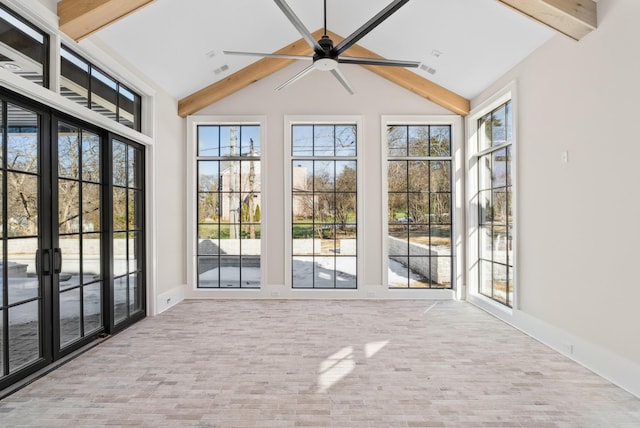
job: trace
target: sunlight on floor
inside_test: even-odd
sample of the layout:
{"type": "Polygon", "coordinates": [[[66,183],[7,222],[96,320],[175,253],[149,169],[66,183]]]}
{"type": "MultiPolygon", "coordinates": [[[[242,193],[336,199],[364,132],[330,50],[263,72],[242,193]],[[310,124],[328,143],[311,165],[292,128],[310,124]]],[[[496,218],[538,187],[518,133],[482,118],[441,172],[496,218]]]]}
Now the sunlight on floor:
{"type": "MultiPolygon", "coordinates": [[[[351,346],[347,346],[322,361],[319,368],[318,383],[318,388],[317,392],[321,393],[325,392],[352,372],[356,365],[354,354],[354,348],[351,346]]],[[[364,345],[365,358],[371,358],[386,346],[390,341],[385,341],[371,342],[364,345]]]]}

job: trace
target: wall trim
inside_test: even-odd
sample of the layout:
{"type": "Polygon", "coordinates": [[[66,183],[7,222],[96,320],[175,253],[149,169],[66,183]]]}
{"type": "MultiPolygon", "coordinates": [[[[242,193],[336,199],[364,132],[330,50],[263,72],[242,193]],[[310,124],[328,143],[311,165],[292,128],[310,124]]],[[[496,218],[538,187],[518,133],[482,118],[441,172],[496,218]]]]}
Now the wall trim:
{"type": "Polygon", "coordinates": [[[640,398],[640,365],[614,353],[539,319],[515,308],[512,313],[501,309],[484,297],[473,295],[469,295],[467,299],[473,305],[483,310],[570,359],[635,396],[640,398]]]}
{"type": "Polygon", "coordinates": [[[171,289],[159,295],[156,300],[156,311],[153,315],[158,315],[181,302],[185,299],[185,294],[186,284],[182,284],[171,289]]]}

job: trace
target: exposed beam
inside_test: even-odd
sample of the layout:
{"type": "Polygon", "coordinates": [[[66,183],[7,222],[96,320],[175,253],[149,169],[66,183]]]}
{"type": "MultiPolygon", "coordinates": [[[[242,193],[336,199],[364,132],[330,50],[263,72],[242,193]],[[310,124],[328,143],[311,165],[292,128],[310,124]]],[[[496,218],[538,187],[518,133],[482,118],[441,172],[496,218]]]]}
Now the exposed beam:
{"type": "MultiPolygon", "coordinates": [[[[180,100],[178,104],[178,113],[181,117],[185,117],[206,107],[291,64],[295,60],[285,59],[263,58],[236,72],[224,79],[210,85],[180,100]]],[[[363,66],[370,71],[443,107],[457,114],[467,115],[470,108],[470,101],[404,68],[398,67],[370,66],[363,66]]],[[[279,54],[298,55],[312,54],[311,49],[304,39],[300,39],[295,42],[275,52],[279,54]]],[[[383,58],[378,55],[358,45],[352,45],[347,52],[348,56],[358,56],[376,58],[383,58]]],[[[343,38],[333,33],[327,32],[335,44],[339,43],[343,38]]],[[[318,40],[323,33],[324,29],[319,29],[312,34],[318,40]]]]}
{"type": "MultiPolygon", "coordinates": [[[[202,109],[216,102],[225,97],[230,95],[267,76],[289,65],[295,61],[294,59],[285,59],[263,58],[232,74],[231,75],[179,100],[178,107],[178,113],[181,117],[185,117],[202,109]]],[[[297,55],[304,55],[312,53],[309,44],[302,38],[275,52],[276,54],[297,55]]],[[[317,30],[313,35],[315,38],[319,38],[321,34],[317,30]]]]}
{"type": "Polygon", "coordinates": [[[76,41],[81,39],[156,0],[61,0],[57,6],[60,30],[76,41]]]}
{"type": "Polygon", "coordinates": [[[500,2],[576,40],[578,40],[597,28],[597,4],[592,0],[497,0],[500,2]]]}

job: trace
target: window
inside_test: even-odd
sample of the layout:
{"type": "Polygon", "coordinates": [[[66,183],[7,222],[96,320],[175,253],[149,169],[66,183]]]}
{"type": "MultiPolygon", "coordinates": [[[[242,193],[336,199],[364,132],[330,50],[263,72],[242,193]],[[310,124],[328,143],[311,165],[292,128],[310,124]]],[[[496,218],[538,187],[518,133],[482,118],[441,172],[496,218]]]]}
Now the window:
{"type": "Polygon", "coordinates": [[[111,119],[137,131],[141,131],[141,96],[129,89],[121,83],[100,70],[64,46],[61,46],[61,61],[60,94],[111,119]]]}
{"type": "Polygon", "coordinates": [[[102,196],[102,170],[101,165],[102,143],[100,136],[95,133],[70,124],[59,122],[57,138],[58,155],[57,170],[58,243],[62,256],[62,273],[59,288],[60,298],[59,311],[60,325],[59,344],[61,348],[89,335],[103,326],[101,293],[103,278],[102,265],[102,213],[103,209],[102,196]]]}
{"type": "Polygon", "coordinates": [[[200,124],[197,128],[197,288],[259,288],[261,279],[261,221],[262,215],[261,192],[261,130],[259,124],[240,124],[208,125],[200,124]]]}
{"type": "Polygon", "coordinates": [[[146,312],[144,210],[144,147],[48,107],[1,89],[0,95],[0,180],[2,184],[0,229],[0,391],[95,341],[100,336],[113,333],[144,317],[146,312]]]}
{"type": "Polygon", "coordinates": [[[48,87],[48,36],[24,20],[0,5],[0,66],[41,86],[48,87]]]}
{"type": "Polygon", "coordinates": [[[352,123],[342,124],[321,123],[317,124],[291,124],[291,228],[292,246],[291,283],[293,288],[356,289],[357,283],[357,125],[352,123]]]}
{"type": "Polygon", "coordinates": [[[451,125],[414,125],[388,124],[386,128],[387,150],[388,233],[387,242],[387,281],[390,288],[452,288],[453,259],[452,252],[452,170],[451,125]]]}
{"type": "Polygon", "coordinates": [[[477,210],[478,292],[509,307],[513,305],[513,201],[512,178],[513,124],[511,100],[507,100],[480,117],[475,121],[477,151],[475,155],[477,171],[477,210]]]}
{"type": "Polygon", "coordinates": [[[113,257],[113,316],[115,325],[122,324],[145,312],[144,261],[144,164],[144,147],[120,138],[113,138],[111,144],[112,194],[112,236],[111,245],[113,257]]]}

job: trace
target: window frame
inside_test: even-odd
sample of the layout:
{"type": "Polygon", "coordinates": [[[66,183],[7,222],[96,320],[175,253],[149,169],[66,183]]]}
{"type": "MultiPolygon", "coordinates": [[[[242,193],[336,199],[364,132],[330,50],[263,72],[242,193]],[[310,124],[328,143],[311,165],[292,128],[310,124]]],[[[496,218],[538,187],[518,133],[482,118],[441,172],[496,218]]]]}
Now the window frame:
{"type": "Polygon", "coordinates": [[[518,253],[518,182],[517,177],[518,143],[518,111],[516,82],[510,82],[472,110],[466,119],[467,131],[466,181],[467,225],[467,265],[466,272],[468,285],[467,290],[467,299],[473,303],[490,311],[495,310],[510,315],[519,308],[518,253]],[[504,149],[509,146],[511,150],[511,183],[512,237],[511,278],[512,298],[509,306],[495,299],[480,293],[479,266],[480,262],[479,245],[480,241],[479,224],[479,173],[478,160],[482,157],[495,151],[504,149]],[[510,101],[511,103],[511,113],[512,139],[511,143],[504,143],[491,147],[479,149],[478,136],[478,120],[510,101]]]}
{"type": "Polygon", "coordinates": [[[323,295],[334,293],[361,293],[364,284],[363,279],[364,261],[363,263],[364,235],[361,230],[364,222],[363,166],[362,149],[364,145],[363,140],[363,134],[364,120],[362,116],[350,115],[285,115],[284,122],[285,199],[284,204],[285,213],[284,217],[285,231],[284,237],[285,255],[284,265],[285,273],[284,281],[286,289],[294,295],[298,293],[308,294],[319,293],[323,295]],[[291,178],[292,170],[292,162],[296,157],[292,156],[292,129],[293,125],[356,125],[356,156],[348,158],[355,158],[356,164],[356,228],[357,232],[356,239],[356,288],[293,287],[292,274],[293,243],[292,230],[293,221],[292,210],[292,182],[291,178]]]}
{"type": "MultiPolygon", "coordinates": [[[[452,202],[454,185],[453,170],[453,142],[451,138],[452,130],[452,124],[418,124],[411,125],[395,123],[387,123],[387,134],[390,127],[427,127],[431,136],[431,127],[447,127],[449,135],[449,156],[433,156],[429,154],[418,156],[407,152],[403,155],[389,156],[389,137],[386,138],[387,169],[383,171],[389,184],[389,166],[393,163],[401,163],[407,166],[406,173],[409,174],[409,163],[414,162],[426,163],[426,170],[422,169],[417,173],[421,176],[427,174],[429,182],[426,194],[429,199],[428,206],[431,207],[431,199],[436,195],[448,193],[449,197],[448,223],[433,222],[430,214],[426,222],[414,223],[415,219],[409,216],[410,205],[404,205],[407,210],[404,223],[398,223],[389,218],[389,205],[388,201],[391,194],[404,195],[408,204],[411,197],[416,195],[416,190],[410,190],[407,176],[407,187],[400,190],[391,191],[387,186],[387,225],[389,229],[391,225],[400,226],[407,232],[407,246],[405,252],[394,257],[407,258],[411,267],[411,260],[428,260],[430,274],[433,269],[434,260],[449,258],[449,285],[441,287],[433,285],[432,276],[425,276],[426,286],[422,287],[412,286],[408,275],[404,286],[389,284],[388,276],[386,281],[386,287],[415,290],[424,288],[431,289],[453,289],[453,246],[453,231],[454,218],[453,214],[454,206],[452,202]],[[430,242],[428,256],[414,254],[410,249],[411,243],[411,234],[410,230],[412,224],[429,227],[429,243],[432,237],[431,228],[437,226],[449,226],[450,231],[449,235],[450,243],[449,255],[433,255],[430,242]],[[431,174],[431,168],[432,162],[441,162],[448,163],[449,169],[447,191],[432,191],[431,186],[432,181],[431,174]]],[[[424,195],[426,190],[422,188],[418,194],[424,195]]],[[[389,271],[389,258],[387,258],[387,275],[389,271]]],[[[390,245],[388,241],[386,247],[389,253],[390,245]]],[[[408,128],[407,130],[407,142],[410,137],[408,128]]],[[[428,148],[432,142],[428,140],[428,148]]],[[[390,236],[386,235],[389,242],[390,236]]]]}
{"type": "Polygon", "coordinates": [[[259,294],[265,287],[267,279],[268,265],[267,237],[268,233],[265,227],[269,213],[267,176],[265,172],[268,164],[265,147],[267,135],[266,128],[266,116],[188,116],[187,121],[187,142],[186,159],[187,163],[186,196],[187,211],[186,215],[187,267],[187,278],[188,290],[186,294],[195,297],[209,296],[213,293],[218,297],[223,297],[227,293],[259,294]],[[239,125],[260,126],[261,195],[260,244],[260,287],[243,288],[219,287],[198,287],[198,147],[198,127],[207,125],[220,126],[239,125]]]}
{"type": "Polygon", "coordinates": [[[137,132],[141,132],[142,126],[142,112],[143,96],[104,70],[70,48],[63,43],[60,44],[60,54],[58,58],[60,65],[59,81],[56,90],[63,96],[90,110],[95,111],[113,122],[119,123],[137,132]],[[87,67],[86,73],[87,83],[86,91],[87,89],[86,104],[80,103],[66,96],[61,94],[63,73],[62,69],[63,59],[80,69],[80,67],[76,62],[80,62],[87,67]],[[112,87],[115,98],[113,117],[99,111],[92,106],[96,103],[91,99],[97,94],[94,89],[94,80],[100,81],[107,86],[112,87]],[[131,122],[132,126],[129,126],[122,121],[121,108],[121,97],[128,98],[123,92],[131,94],[133,98],[132,102],[135,110],[132,114],[133,118],[131,122]],[[72,57],[74,60],[66,58],[64,52],[72,57]],[[109,84],[113,82],[113,87],[109,84]]]}
{"type": "Polygon", "coordinates": [[[406,298],[416,298],[423,294],[437,298],[448,298],[463,299],[465,294],[464,279],[465,230],[464,189],[465,169],[463,153],[464,141],[463,120],[460,115],[382,115],[381,120],[380,164],[382,181],[380,190],[382,198],[382,210],[381,239],[383,239],[381,259],[383,287],[390,296],[406,298]],[[387,166],[389,161],[386,134],[389,125],[402,125],[411,126],[418,125],[427,126],[449,125],[451,130],[451,155],[447,158],[451,160],[451,225],[452,229],[451,236],[452,243],[451,252],[451,288],[411,288],[389,287],[388,274],[388,266],[389,248],[385,238],[389,235],[388,202],[388,183],[387,166]]]}
{"type": "MultiPolygon", "coordinates": [[[[16,12],[8,5],[0,4],[0,9],[28,29],[40,35],[43,39],[42,43],[44,51],[44,57],[42,65],[42,85],[37,85],[49,90],[51,87],[51,81],[50,76],[52,75],[51,68],[52,68],[51,53],[52,49],[51,36],[45,29],[40,28],[32,23],[29,19],[16,12]]],[[[22,32],[29,37],[34,38],[34,37],[23,29],[16,26],[13,27],[22,32]]],[[[24,53],[17,51],[22,56],[26,56],[24,53]]],[[[14,63],[21,60],[13,59],[14,63]]],[[[27,61],[36,60],[30,59],[23,59],[27,61]]],[[[22,78],[29,81],[26,77],[20,76],[22,78]]]]}

